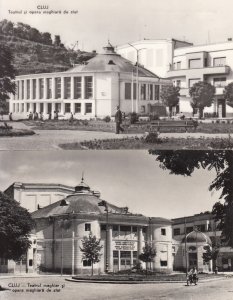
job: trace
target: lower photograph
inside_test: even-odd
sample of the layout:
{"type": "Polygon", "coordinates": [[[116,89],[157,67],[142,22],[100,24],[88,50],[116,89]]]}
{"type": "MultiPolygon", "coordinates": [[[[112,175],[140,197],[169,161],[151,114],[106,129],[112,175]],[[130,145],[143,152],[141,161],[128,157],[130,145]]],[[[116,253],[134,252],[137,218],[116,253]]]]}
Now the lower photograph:
{"type": "Polygon", "coordinates": [[[29,299],[32,295],[36,299],[135,299],[230,299],[229,284],[232,284],[233,261],[233,154],[231,150],[208,151],[176,150],[134,150],[117,151],[24,151],[0,152],[0,295],[0,299],[29,299]]]}

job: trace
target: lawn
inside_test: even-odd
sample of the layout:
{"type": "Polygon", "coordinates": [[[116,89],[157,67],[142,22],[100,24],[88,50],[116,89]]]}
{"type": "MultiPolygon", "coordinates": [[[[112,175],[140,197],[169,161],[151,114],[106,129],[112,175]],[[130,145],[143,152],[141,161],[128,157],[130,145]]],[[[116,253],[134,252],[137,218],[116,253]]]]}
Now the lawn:
{"type": "MultiPolygon", "coordinates": [[[[69,122],[68,120],[54,120],[38,121],[34,121],[24,120],[23,123],[29,126],[33,129],[38,130],[79,130],[92,131],[115,132],[115,123],[111,121],[112,122],[106,122],[102,120],[73,120],[73,122],[69,122]]],[[[200,122],[195,132],[208,133],[233,133],[233,124],[226,121],[221,123],[206,123],[200,122]]],[[[143,124],[135,124],[128,126],[130,127],[125,127],[126,132],[131,133],[143,133],[147,131],[149,124],[141,123],[143,124]]],[[[185,128],[173,128],[161,128],[160,132],[185,132],[185,128]]],[[[188,132],[194,132],[194,129],[190,128],[192,129],[188,129],[188,132]]],[[[170,121],[175,122],[176,121],[170,121]]]]}
{"type": "Polygon", "coordinates": [[[100,140],[86,141],[78,143],[73,143],[61,144],[58,146],[65,150],[109,150],[128,149],[126,150],[135,149],[143,149],[154,150],[152,149],[161,150],[170,150],[175,149],[179,150],[186,149],[195,150],[228,149],[233,149],[233,138],[229,137],[228,139],[216,138],[190,138],[192,137],[184,138],[163,138],[161,139],[158,137],[148,143],[145,137],[137,137],[117,139],[110,139],[100,140]]]}

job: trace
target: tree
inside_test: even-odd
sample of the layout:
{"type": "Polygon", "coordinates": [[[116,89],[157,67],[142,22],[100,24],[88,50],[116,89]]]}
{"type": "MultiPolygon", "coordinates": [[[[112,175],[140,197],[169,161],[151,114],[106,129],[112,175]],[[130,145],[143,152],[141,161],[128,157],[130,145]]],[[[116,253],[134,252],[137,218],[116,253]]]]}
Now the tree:
{"type": "Polygon", "coordinates": [[[96,238],[96,236],[93,236],[91,232],[88,237],[85,236],[82,241],[82,247],[80,247],[80,249],[83,253],[83,260],[87,260],[91,262],[92,270],[92,277],[93,275],[93,266],[94,264],[99,262],[102,254],[100,253],[102,248],[103,248],[103,245],[100,245],[101,240],[96,238]]]}
{"type": "Polygon", "coordinates": [[[233,82],[231,83],[229,83],[224,89],[224,97],[226,101],[229,106],[233,107],[233,82]]]}
{"type": "Polygon", "coordinates": [[[202,255],[204,261],[208,263],[209,261],[213,260],[216,267],[216,261],[218,256],[219,250],[219,248],[218,247],[214,247],[211,249],[208,245],[208,249],[207,247],[206,252],[203,253],[203,257],[202,255]]]}
{"type": "Polygon", "coordinates": [[[189,93],[191,97],[191,101],[190,103],[193,109],[193,115],[194,113],[194,109],[197,108],[199,109],[199,118],[202,118],[203,116],[203,111],[205,107],[210,107],[212,104],[214,99],[215,91],[215,87],[213,86],[209,83],[201,81],[200,81],[196,83],[189,89],[189,93]]]}
{"type": "Polygon", "coordinates": [[[54,44],[56,47],[60,47],[61,43],[60,35],[55,35],[54,44]]]}
{"type": "Polygon", "coordinates": [[[210,185],[208,190],[221,190],[220,200],[222,198],[224,203],[218,202],[213,206],[212,213],[214,216],[216,222],[219,222],[217,228],[222,231],[221,238],[222,238],[222,242],[229,246],[233,247],[233,152],[229,150],[207,151],[177,150],[166,150],[162,151],[154,150],[150,150],[149,153],[157,156],[156,160],[160,162],[160,167],[165,170],[170,170],[170,173],[178,175],[191,176],[195,169],[199,169],[201,168],[209,170],[215,169],[216,173],[216,177],[210,185]]]}
{"type": "Polygon", "coordinates": [[[4,193],[0,192],[0,239],[1,243],[0,252],[0,257],[4,257],[7,259],[19,260],[21,256],[25,254],[31,244],[29,237],[31,230],[33,229],[34,223],[29,212],[26,209],[22,208],[18,202],[12,199],[4,193]]]}
{"type": "Polygon", "coordinates": [[[45,32],[43,33],[42,34],[42,43],[43,43],[47,45],[52,45],[52,43],[51,34],[49,32],[45,32]]]}
{"type": "Polygon", "coordinates": [[[172,107],[177,106],[179,102],[179,100],[180,92],[179,94],[180,89],[181,88],[177,87],[171,85],[167,85],[169,86],[164,86],[161,91],[161,98],[166,106],[169,107],[169,113],[171,118],[172,112],[172,107]]]}
{"type": "Polygon", "coordinates": [[[16,72],[12,64],[13,57],[11,53],[10,49],[2,44],[0,44],[0,59],[1,63],[0,74],[0,107],[2,111],[5,108],[6,104],[6,100],[9,99],[9,93],[11,93],[15,94],[15,84],[12,80],[15,78],[15,74],[16,72]]]}
{"type": "Polygon", "coordinates": [[[156,252],[152,247],[150,244],[146,243],[145,246],[144,248],[143,246],[143,252],[139,255],[139,259],[144,262],[146,263],[146,275],[148,272],[148,263],[153,262],[155,255],[156,257],[156,252]]]}

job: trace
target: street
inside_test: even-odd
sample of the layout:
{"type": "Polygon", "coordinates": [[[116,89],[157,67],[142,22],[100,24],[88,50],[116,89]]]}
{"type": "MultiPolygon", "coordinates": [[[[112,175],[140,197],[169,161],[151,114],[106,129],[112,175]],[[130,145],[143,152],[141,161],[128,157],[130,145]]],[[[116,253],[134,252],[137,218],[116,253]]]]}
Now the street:
{"type": "Polygon", "coordinates": [[[9,289],[1,292],[0,290],[0,299],[9,300],[16,299],[20,300],[23,299],[25,300],[33,298],[33,300],[41,299],[66,300],[70,299],[85,300],[103,300],[112,299],[133,300],[167,299],[171,300],[176,299],[193,300],[197,299],[202,300],[233,300],[233,278],[228,278],[210,281],[201,282],[196,286],[186,286],[186,283],[166,283],[144,284],[107,284],[85,283],[81,283],[65,281],[65,277],[53,276],[52,277],[28,278],[14,278],[0,279],[1,286],[9,289]]]}

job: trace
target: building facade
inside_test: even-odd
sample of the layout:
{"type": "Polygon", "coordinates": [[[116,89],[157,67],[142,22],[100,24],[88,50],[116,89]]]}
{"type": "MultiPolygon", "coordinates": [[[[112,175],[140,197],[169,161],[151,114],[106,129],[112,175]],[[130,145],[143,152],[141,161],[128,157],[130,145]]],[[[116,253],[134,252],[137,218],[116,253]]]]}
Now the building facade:
{"type": "Polygon", "coordinates": [[[67,71],[54,73],[21,75],[16,77],[16,94],[11,96],[9,107],[14,119],[28,118],[30,114],[35,114],[44,119],[53,118],[58,115],[59,118],[68,119],[73,115],[73,117],[79,119],[102,118],[108,116],[114,116],[116,110],[116,106],[119,105],[121,110],[127,113],[135,111],[143,114],[155,111],[157,106],[161,106],[160,95],[160,90],[162,85],[170,84],[170,80],[161,79],[156,75],[143,67],[139,67],[137,72],[137,67],[129,61],[117,54],[109,43],[104,49],[103,53],[98,55],[81,65],[77,65],[67,71]]]}
{"type": "Polygon", "coordinates": [[[231,40],[223,43],[211,44],[197,46],[193,46],[176,49],[174,51],[173,65],[167,73],[167,77],[172,80],[174,85],[180,87],[180,111],[191,117],[193,112],[190,102],[189,88],[193,86],[193,84],[199,81],[204,81],[213,85],[216,89],[214,101],[211,107],[206,107],[204,110],[204,115],[206,116],[224,118],[229,118],[233,117],[233,108],[229,106],[224,98],[224,87],[233,81],[233,43],[231,40]]]}
{"type": "Polygon", "coordinates": [[[173,233],[172,232],[175,249],[175,254],[176,260],[174,265],[175,269],[179,269],[184,268],[186,264],[184,252],[185,246],[185,235],[187,238],[186,243],[187,258],[187,262],[188,266],[197,265],[199,270],[202,269],[205,271],[215,270],[217,265],[219,271],[233,271],[233,248],[228,247],[221,243],[221,232],[218,228],[213,216],[211,213],[203,213],[195,215],[186,217],[172,219],[173,223],[172,227],[173,233]],[[216,244],[219,248],[219,252],[216,260],[211,261],[208,263],[203,262],[203,251],[205,252],[208,247],[212,248],[216,244]],[[199,244],[201,240],[203,243],[199,244]]]}

